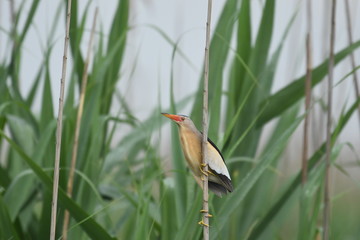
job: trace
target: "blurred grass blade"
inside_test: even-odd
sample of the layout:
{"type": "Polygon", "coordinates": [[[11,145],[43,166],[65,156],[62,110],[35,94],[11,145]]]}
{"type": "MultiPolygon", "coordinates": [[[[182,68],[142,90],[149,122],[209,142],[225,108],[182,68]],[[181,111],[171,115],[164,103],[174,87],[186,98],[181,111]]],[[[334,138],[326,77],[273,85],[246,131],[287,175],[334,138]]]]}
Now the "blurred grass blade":
{"type": "Polygon", "coordinates": [[[31,107],[34,101],[35,96],[38,90],[38,87],[44,70],[44,66],[42,63],[41,65],[33,83],[31,88],[30,89],[29,93],[26,99],[26,104],[31,107]]]}
{"type": "Polygon", "coordinates": [[[17,43],[18,46],[17,47],[21,46],[28,32],[30,26],[33,22],[34,17],[37,9],[40,2],[40,0],[33,0],[33,1],[30,8],[29,12],[27,12],[27,17],[25,21],[25,24],[22,30],[21,29],[21,33],[17,43]]]}
{"type": "Polygon", "coordinates": [[[10,218],[8,211],[7,206],[3,200],[3,198],[1,194],[0,195],[0,239],[9,239],[20,240],[20,238],[17,233],[13,223],[10,218]]]}
{"type": "MultiPolygon", "coordinates": [[[[257,182],[255,187],[249,193],[240,208],[246,207],[246,210],[241,211],[241,215],[237,216],[238,221],[241,221],[242,225],[238,232],[240,236],[248,236],[251,232],[252,228],[255,227],[259,217],[267,210],[270,205],[270,202],[264,202],[264,199],[271,198],[274,194],[274,186],[276,183],[277,177],[281,176],[281,171],[277,167],[282,156],[283,152],[280,152],[278,156],[276,156],[274,162],[273,160],[267,171],[264,172],[257,182]]],[[[275,127],[269,138],[270,139],[262,152],[266,152],[271,150],[272,148],[276,147],[276,143],[275,139],[279,139],[282,135],[296,120],[298,116],[299,108],[299,103],[282,114],[275,127]]],[[[256,165],[252,167],[256,167],[256,165]]]]}
{"type": "Polygon", "coordinates": [[[174,183],[169,178],[163,180],[161,192],[162,192],[160,208],[161,208],[161,216],[162,222],[161,220],[162,231],[161,229],[162,234],[161,238],[165,240],[168,239],[173,239],[174,237],[174,233],[177,232],[177,220],[174,216],[174,209],[177,209],[176,205],[176,201],[175,197],[176,195],[174,191],[175,189],[174,183]]]}
{"type": "MultiPolygon", "coordinates": [[[[315,239],[315,235],[317,228],[317,222],[319,213],[322,206],[322,194],[321,187],[323,183],[324,176],[325,170],[325,166],[324,162],[321,162],[316,171],[312,171],[312,173],[309,177],[308,181],[305,185],[301,190],[300,198],[300,217],[299,224],[298,239],[301,240],[315,239]]],[[[332,163],[337,159],[344,144],[339,144],[333,148],[331,155],[332,163]]]]}
{"type": "Polygon", "coordinates": [[[0,185],[2,188],[7,189],[7,188],[11,182],[9,175],[8,177],[8,173],[0,164],[0,185]]]}
{"type": "Polygon", "coordinates": [[[115,85],[118,79],[118,76],[124,53],[125,46],[126,42],[126,34],[128,30],[129,1],[130,0],[122,0],[118,2],[118,6],[113,19],[108,42],[107,51],[108,54],[113,51],[114,46],[118,45],[119,46],[116,50],[112,63],[107,70],[105,79],[103,79],[105,88],[104,87],[102,96],[105,97],[104,105],[102,111],[103,112],[108,113],[110,108],[111,102],[112,97],[115,85]]]}
{"type": "MultiPolygon", "coordinates": [[[[172,163],[175,170],[174,174],[175,176],[175,201],[177,220],[177,224],[178,228],[181,228],[181,224],[184,220],[187,207],[186,206],[187,193],[186,190],[187,181],[186,174],[186,168],[184,162],[183,154],[180,148],[180,142],[179,138],[178,131],[176,124],[171,123],[171,131],[172,153],[172,163]]],[[[174,58],[176,50],[176,44],[173,50],[171,71],[170,94],[171,113],[177,113],[175,101],[174,90],[174,86],[173,66],[174,58]]]]}
{"type": "Polygon", "coordinates": [[[51,53],[51,49],[50,48],[47,54],[46,53],[45,70],[45,75],[43,91],[42,97],[41,108],[40,122],[39,127],[41,128],[45,128],[50,121],[54,119],[53,99],[52,95],[51,84],[50,70],[49,61],[51,53]]]}
{"type": "MultiPolygon", "coordinates": [[[[274,143],[274,148],[268,150],[260,157],[259,164],[249,172],[247,174],[243,179],[238,186],[235,186],[234,192],[228,196],[222,204],[217,216],[215,216],[216,226],[219,230],[223,229],[231,215],[238,207],[242,202],[256,182],[261,176],[264,172],[279,155],[287,145],[288,140],[299,124],[303,118],[297,118],[293,123],[287,130],[283,132],[282,136],[277,139],[275,145],[274,143]]],[[[211,239],[218,239],[219,231],[214,231],[214,229],[211,233],[211,239]]]]}
{"type": "MultiPolygon", "coordinates": [[[[16,62],[20,55],[22,45],[30,26],[33,22],[34,17],[39,4],[40,0],[33,0],[29,12],[27,12],[27,17],[24,23],[24,27],[23,28],[20,32],[20,36],[16,39],[14,39],[16,47],[13,48],[14,51],[13,51],[10,62],[9,69],[10,74],[14,76],[16,70],[15,68],[16,62]]],[[[20,17],[20,9],[19,12],[17,17],[18,19],[20,17]]],[[[16,88],[18,86],[17,81],[15,84],[16,88]]],[[[17,18],[16,22],[16,23],[19,22],[17,18]]],[[[25,3],[25,2],[26,1],[22,2],[25,3]]],[[[22,7],[19,8],[21,9],[22,7]]]]}
{"type": "MultiPolygon", "coordinates": [[[[251,5],[250,0],[242,0],[241,7],[239,13],[238,25],[237,32],[237,45],[236,54],[242,59],[244,63],[248,65],[249,57],[250,57],[252,48],[251,43],[251,5]]],[[[233,61],[232,66],[231,73],[229,81],[229,94],[228,98],[229,103],[227,109],[227,117],[226,119],[229,124],[232,121],[233,117],[231,117],[235,115],[235,109],[238,108],[238,94],[241,90],[242,85],[243,81],[239,80],[245,75],[245,69],[242,63],[238,57],[235,57],[233,61]]],[[[247,95],[249,95],[250,91],[249,92],[247,95]]]]}
{"type": "Polygon", "coordinates": [[[201,216],[199,212],[200,207],[201,209],[201,205],[202,193],[201,195],[199,191],[197,195],[196,193],[196,198],[195,198],[191,207],[188,211],[186,215],[186,217],[182,223],[181,227],[175,236],[175,240],[192,239],[199,239],[197,238],[196,238],[197,232],[201,232],[201,227],[197,225],[197,221],[199,220],[201,216]]]}
{"type": "MultiPolygon", "coordinates": [[[[71,199],[67,196],[65,192],[59,187],[59,200],[60,204],[67,208],[71,214],[77,221],[81,221],[86,218],[88,218],[88,220],[82,223],[81,226],[88,235],[90,237],[94,239],[114,239],[107,233],[105,229],[100,226],[93,218],[89,218],[88,214],[71,199]]],[[[27,155],[23,150],[2,131],[0,129],[0,134],[6,139],[11,146],[22,158],[29,166],[34,172],[45,186],[50,190],[52,189],[52,181],[50,177],[30,158],[27,155]]]]}
{"type": "MultiPolygon", "coordinates": [[[[278,199],[267,212],[264,217],[261,218],[258,225],[254,229],[249,238],[250,239],[258,239],[275,217],[292,195],[301,183],[301,173],[298,173],[296,177],[289,185],[282,195],[278,199]]],[[[333,144],[334,143],[356,109],[360,102],[359,98],[350,108],[345,114],[341,116],[337,125],[334,131],[333,131],[331,140],[333,144]]],[[[325,143],[323,143],[321,147],[315,152],[308,162],[308,173],[312,170],[323,156],[325,153],[325,143]]]]}
{"type": "MultiPolygon", "coordinates": [[[[262,104],[268,104],[265,110],[257,123],[257,127],[261,127],[273,118],[279,116],[283,111],[291,106],[299,100],[304,96],[304,82],[305,76],[303,76],[277,92],[268,98],[264,100],[262,104]]],[[[317,67],[313,69],[312,74],[312,87],[320,83],[327,74],[328,68],[328,59],[321,64],[317,67]]],[[[336,65],[348,56],[352,52],[360,46],[360,41],[358,41],[353,44],[347,47],[335,54],[334,59],[334,64],[336,65]]]]}
{"type": "Polygon", "coordinates": [[[195,71],[199,70],[198,69],[197,67],[187,55],[179,48],[178,44],[181,39],[187,32],[184,33],[180,36],[178,41],[176,42],[175,42],[171,39],[169,35],[156,25],[149,24],[145,26],[147,26],[152,29],[156,32],[160,34],[163,38],[170,46],[175,47],[176,45],[176,50],[177,52],[191,68],[195,71]]]}
{"type": "MultiPolygon", "coordinates": [[[[86,13],[86,7],[85,9],[85,13],[82,18],[81,24],[78,27],[78,1],[72,1],[71,4],[71,15],[70,28],[69,32],[70,36],[69,41],[70,39],[70,49],[74,59],[74,68],[78,79],[80,83],[81,79],[82,73],[84,62],[81,52],[81,50],[80,46],[82,37],[84,30],[84,26],[87,14],[86,13]]],[[[87,7],[89,6],[89,2],[88,1],[87,7]]],[[[68,3],[66,0],[66,5],[68,5],[68,3]]],[[[66,6],[66,9],[68,9],[68,6],[66,6]]]]}
{"type": "MultiPolygon", "coordinates": [[[[249,73],[239,77],[238,81],[242,81],[240,95],[238,98],[238,105],[245,101],[245,97],[250,89],[253,89],[249,97],[248,102],[244,107],[243,113],[240,117],[239,121],[235,128],[232,138],[232,142],[234,142],[246,131],[248,127],[261,110],[260,102],[270,89],[266,89],[264,85],[268,79],[263,78],[262,75],[267,62],[270,49],[270,44],[272,39],[274,18],[275,14],[275,0],[267,0],[264,7],[260,24],[257,35],[256,41],[249,59],[249,68],[257,80],[258,84],[255,88],[252,87],[254,82],[249,73]]],[[[244,141],[236,148],[236,153],[246,156],[252,157],[257,149],[260,132],[254,128],[252,128],[247,135],[244,141]]],[[[243,39],[237,39],[240,41],[243,39]]]]}
{"type": "MultiPolygon", "coordinates": [[[[237,0],[227,0],[222,11],[214,31],[215,33],[212,38],[209,51],[210,58],[209,67],[209,86],[213,86],[209,88],[209,113],[210,117],[209,122],[209,138],[216,142],[217,140],[220,121],[220,111],[222,90],[223,74],[224,68],[229,50],[229,46],[222,41],[231,42],[233,31],[233,27],[235,23],[238,9],[237,8],[237,0]]],[[[191,112],[191,117],[196,126],[201,126],[202,112],[202,101],[203,81],[200,81],[192,111],[191,112]]],[[[200,80],[203,76],[202,72],[200,80]]]]}

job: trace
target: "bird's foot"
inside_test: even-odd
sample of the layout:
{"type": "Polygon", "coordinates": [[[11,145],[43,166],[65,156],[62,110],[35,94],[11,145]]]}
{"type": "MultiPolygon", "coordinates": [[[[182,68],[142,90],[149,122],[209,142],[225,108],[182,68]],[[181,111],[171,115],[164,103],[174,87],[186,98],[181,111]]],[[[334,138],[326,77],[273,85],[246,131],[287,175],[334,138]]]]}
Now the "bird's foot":
{"type": "Polygon", "coordinates": [[[198,222],[199,225],[203,225],[204,226],[209,227],[209,224],[204,223],[204,221],[202,220],[198,222]]]}
{"type": "Polygon", "coordinates": [[[207,164],[205,163],[201,163],[201,166],[199,167],[201,172],[202,172],[202,174],[206,176],[212,175],[216,176],[215,175],[211,170],[206,170],[206,172],[203,168],[207,166],[207,164]]]}
{"type": "Polygon", "coordinates": [[[209,210],[202,209],[201,208],[200,213],[206,213],[208,214],[204,216],[208,218],[210,218],[214,216],[212,215],[207,211],[209,210]]]}
{"type": "Polygon", "coordinates": [[[202,169],[201,165],[199,168],[203,175],[208,176],[208,173],[202,169]]]}
{"type": "MultiPolygon", "coordinates": [[[[206,181],[205,176],[203,175],[201,175],[200,178],[202,181],[206,181]]],[[[204,174],[207,176],[208,177],[208,174],[204,174]]],[[[206,180],[209,181],[208,179],[206,180]]]]}

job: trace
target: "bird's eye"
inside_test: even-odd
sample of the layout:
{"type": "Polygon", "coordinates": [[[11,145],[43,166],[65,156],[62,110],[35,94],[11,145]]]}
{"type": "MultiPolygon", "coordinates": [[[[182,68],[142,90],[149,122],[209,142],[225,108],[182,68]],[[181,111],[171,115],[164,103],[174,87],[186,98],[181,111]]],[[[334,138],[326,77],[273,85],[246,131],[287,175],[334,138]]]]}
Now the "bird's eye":
{"type": "Polygon", "coordinates": [[[181,120],[184,121],[185,119],[185,117],[181,117],[181,120]]]}

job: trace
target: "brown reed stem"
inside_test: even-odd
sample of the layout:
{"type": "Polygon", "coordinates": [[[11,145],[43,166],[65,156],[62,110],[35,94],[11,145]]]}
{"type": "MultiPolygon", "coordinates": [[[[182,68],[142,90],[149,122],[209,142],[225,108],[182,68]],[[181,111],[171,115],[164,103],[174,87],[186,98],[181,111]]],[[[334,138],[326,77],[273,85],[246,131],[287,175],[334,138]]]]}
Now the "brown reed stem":
{"type": "Polygon", "coordinates": [[[332,105],[332,87],[333,79],[334,57],[335,30],[336,0],[332,0],[331,20],[330,43],[330,52],[328,70],[328,107],[327,116],[326,139],[326,154],[325,159],[326,167],[325,172],[324,195],[324,201],[323,224],[323,240],[329,240],[330,211],[330,191],[329,187],[330,173],[330,161],[332,145],[331,142],[331,127],[332,105]]]}
{"type": "Polygon", "coordinates": [[[306,68],[305,91],[305,111],[306,113],[304,123],[303,141],[302,162],[302,184],[305,185],[307,178],[307,167],[308,169],[307,162],[308,154],[309,124],[310,113],[311,95],[312,70],[312,44],[311,39],[312,23],[311,0],[307,0],[307,24],[306,47],[306,68]]]}
{"type": "Polygon", "coordinates": [[[55,240],[56,228],[57,206],[58,195],[59,179],[59,175],[60,155],[61,149],[62,127],[63,104],[64,95],[65,83],[67,60],[67,54],[69,39],[69,35],[71,12],[71,0],[68,0],[68,4],[66,22],[66,31],[64,43],[64,49],[62,69],[62,74],[60,82],[60,89],[59,104],[57,124],[56,137],[56,147],[54,168],[53,185],[52,203],[51,218],[50,240],[55,240]]]}
{"type": "MultiPolygon", "coordinates": [[[[204,79],[203,102],[203,118],[202,122],[203,128],[202,151],[202,162],[204,165],[204,172],[208,172],[207,155],[207,144],[208,122],[208,85],[209,63],[209,58],[210,36],[211,16],[212,4],[212,0],[208,0],[207,18],[206,29],[205,57],[204,79]]],[[[202,218],[203,223],[203,240],[209,240],[209,225],[208,210],[209,212],[208,199],[209,196],[208,191],[208,176],[204,174],[203,177],[203,210],[204,210],[202,218]]]]}
{"type": "MultiPolygon", "coordinates": [[[[351,20],[350,11],[349,1],[347,0],[345,2],[345,6],[347,25],[347,29],[348,35],[349,45],[352,45],[353,43],[352,30],[351,20]]],[[[353,74],[353,81],[355,93],[356,98],[359,99],[360,95],[358,80],[356,72],[356,70],[353,74]]],[[[354,54],[355,53],[351,52],[350,57],[352,68],[355,69],[356,67],[355,59],[354,54]]],[[[358,107],[358,111],[359,123],[360,121],[360,104],[358,107]]]]}
{"type": "MultiPolygon", "coordinates": [[[[81,90],[79,103],[77,115],[76,125],[74,137],[74,142],[72,154],[71,164],[68,181],[67,188],[67,194],[71,199],[72,195],[74,178],[77,156],[78,148],[78,143],[80,131],[81,123],[86,92],[87,83],[88,77],[88,67],[90,60],[91,51],[93,43],[94,33],[95,33],[96,21],[98,12],[98,8],[96,8],[93,21],[90,39],[88,46],[86,59],[84,64],[84,68],[82,76],[81,90]]],[[[63,226],[63,240],[67,240],[67,231],[69,223],[70,216],[69,211],[65,211],[63,226]]]]}

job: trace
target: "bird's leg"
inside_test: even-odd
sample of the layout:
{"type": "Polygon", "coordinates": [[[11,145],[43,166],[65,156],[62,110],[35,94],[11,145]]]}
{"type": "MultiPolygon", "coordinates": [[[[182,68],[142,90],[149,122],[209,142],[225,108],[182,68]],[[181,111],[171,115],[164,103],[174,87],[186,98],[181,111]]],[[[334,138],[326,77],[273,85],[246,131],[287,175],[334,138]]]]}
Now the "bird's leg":
{"type": "Polygon", "coordinates": [[[202,209],[201,208],[200,213],[206,213],[208,214],[204,217],[206,217],[210,218],[214,216],[210,214],[207,210],[202,209]]]}
{"type": "Polygon", "coordinates": [[[209,174],[213,175],[214,176],[216,175],[210,170],[205,171],[209,174]]]}
{"type": "MultiPolygon", "coordinates": [[[[212,217],[212,215],[208,213],[208,211],[203,209],[199,211],[202,213],[206,213],[208,214],[204,216],[208,218],[212,217]]],[[[203,220],[202,220],[198,222],[199,225],[203,225],[204,226],[209,227],[209,224],[205,224],[203,220]]]]}
{"type": "MultiPolygon", "coordinates": [[[[204,180],[204,176],[209,176],[209,174],[215,175],[213,174],[215,173],[213,173],[209,170],[204,171],[203,167],[205,167],[209,165],[205,163],[201,163],[199,167],[200,171],[202,172],[201,179],[203,182],[205,179],[204,180]]],[[[210,215],[212,214],[209,214],[208,210],[202,209],[201,208],[200,213],[206,213],[205,217],[209,218],[214,216],[210,215]]],[[[204,221],[202,220],[198,222],[199,225],[203,225],[204,226],[209,227],[209,224],[204,223],[204,221]]]]}
{"type": "Polygon", "coordinates": [[[208,164],[204,163],[201,163],[200,170],[204,175],[209,176],[210,173],[211,175],[215,176],[215,174],[210,170],[204,171],[202,168],[206,167],[208,164]]]}
{"type": "Polygon", "coordinates": [[[203,225],[204,226],[209,227],[209,224],[205,224],[203,220],[202,220],[198,222],[199,225],[203,225]]]}

